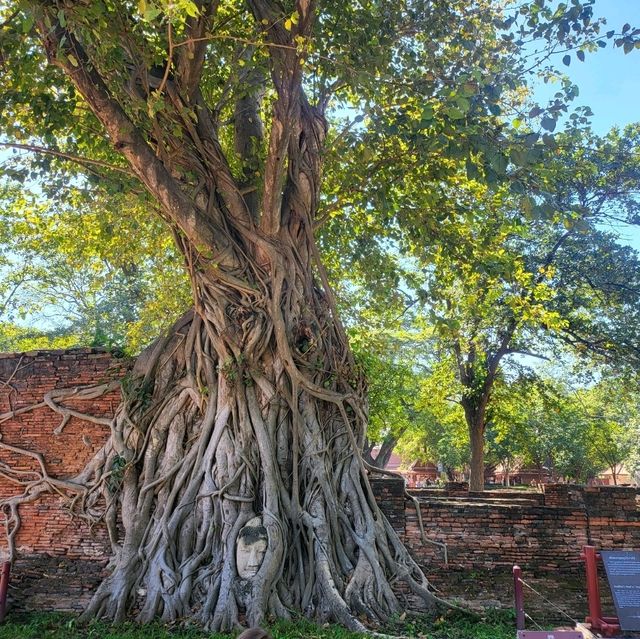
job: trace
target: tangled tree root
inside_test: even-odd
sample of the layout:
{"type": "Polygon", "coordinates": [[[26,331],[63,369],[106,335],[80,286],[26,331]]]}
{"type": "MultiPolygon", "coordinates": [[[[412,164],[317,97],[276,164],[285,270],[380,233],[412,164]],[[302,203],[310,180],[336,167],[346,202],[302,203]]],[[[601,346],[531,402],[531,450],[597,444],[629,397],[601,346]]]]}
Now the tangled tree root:
{"type": "MultiPolygon", "coordinates": [[[[376,505],[359,452],[362,436],[354,427],[359,418],[348,396],[333,402],[318,398],[286,377],[284,362],[271,351],[262,366],[239,358],[222,360],[214,348],[215,336],[208,321],[191,313],[175,326],[171,334],[140,357],[133,372],[122,381],[123,401],[111,423],[111,437],[77,477],[63,481],[49,476],[42,455],[0,442],[0,447],[35,458],[40,471],[26,478],[4,467],[0,475],[24,486],[23,494],[4,501],[11,553],[20,522],[19,506],[53,490],[68,497],[75,513],[105,522],[114,549],[110,574],[99,587],[85,613],[85,617],[105,617],[118,621],[133,612],[139,621],[195,617],[208,629],[229,630],[244,622],[254,625],[271,616],[286,618],[298,613],[363,631],[363,620],[377,624],[402,610],[393,586],[400,581],[432,607],[436,602],[424,576],[376,505]],[[253,578],[240,577],[236,563],[236,542],[246,522],[260,516],[268,538],[267,550],[253,578]]],[[[38,407],[49,406],[63,417],[58,433],[71,416],[104,422],[62,406],[66,397],[91,399],[114,388],[110,385],[50,393],[38,407]]],[[[0,416],[0,423],[27,409],[0,416]]],[[[322,384],[322,394],[335,393],[322,384]]]]}

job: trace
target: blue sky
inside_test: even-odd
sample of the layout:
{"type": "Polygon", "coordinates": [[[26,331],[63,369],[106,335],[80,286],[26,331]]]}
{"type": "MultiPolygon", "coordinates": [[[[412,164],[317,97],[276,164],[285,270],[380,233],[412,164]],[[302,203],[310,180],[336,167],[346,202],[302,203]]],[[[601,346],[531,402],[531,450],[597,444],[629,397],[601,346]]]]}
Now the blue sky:
{"type": "MultiPolygon", "coordinates": [[[[573,55],[571,65],[565,69],[570,78],[579,86],[580,95],[576,102],[590,106],[594,113],[593,128],[600,135],[616,125],[623,125],[640,120],[640,50],[636,49],[625,56],[621,48],[615,48],[610,41],[607,47],[587,56],[585,62],[581,63],[573,55]]],[[[626,22],[635,27],[640,26],[640,0],[597,0],[595,7],[595,16],[606,16],[608,28],[619,32],[626,22]]]]}
{"type": "MultiPolygon", "coordinates": [[[[612,42],[608,40],[608,46],[586,56],[585,62],[580,62],[573,54],[570,66],[566,68],[560,61],[556,62],[579,88],[580,94],[574,104],[576,106],[590,106],[593,112],[592,127],[597,134],[604,134],[614,126],[623,127],[627,124],[640,121],[640,50],[636,49],[625,55],[622,48],[614,47],[612,42]]],[[[624,24],[628,23],[633,27],[640,27],[640,0],[596,0],[594,15],[607,18],[607,27],[604,31],[613,29],[619,34],[624,24]]],[[[622,227],[619,230],[622,239],[640,251],[640,228],[622,227]]],[[[535,97],[543,103],[547,97],[556,92],[557,86],[542,85],[536,89],[535,97]]]]}

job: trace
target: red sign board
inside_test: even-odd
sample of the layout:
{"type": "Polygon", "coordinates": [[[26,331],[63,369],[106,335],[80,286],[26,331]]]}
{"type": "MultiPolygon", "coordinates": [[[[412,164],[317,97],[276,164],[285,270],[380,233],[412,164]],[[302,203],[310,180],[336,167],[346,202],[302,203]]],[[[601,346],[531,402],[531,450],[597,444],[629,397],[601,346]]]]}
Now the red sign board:
{"type": "Polygon", "coordinates": [[[584,639],[584,636],[582,632],[573,630],[554,630],[542,631],[520,630],[517,633],[518,639],[584,639]]]}

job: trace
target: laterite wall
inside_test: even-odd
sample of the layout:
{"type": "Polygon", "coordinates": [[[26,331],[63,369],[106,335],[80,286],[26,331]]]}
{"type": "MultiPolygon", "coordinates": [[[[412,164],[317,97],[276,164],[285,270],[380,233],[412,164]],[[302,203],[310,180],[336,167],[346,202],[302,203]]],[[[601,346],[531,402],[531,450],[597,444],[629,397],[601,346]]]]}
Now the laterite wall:
{"type": "MultiPolygon", "coordinates": [[[[544,494],[515,491],[494,491],[480,495],[469,493],[465,484],[452,484],[446,490],[424,489],[412,492],[419,499],[426,537],[447,544],[450,567],[472,571],[508,573],[514,563],[519,563],[528,574],[575,575],[582,573],[578,555],[581,546],[588,542],[604,548],[640,548],[640,520],[634,488],[595,487],[591,488],[563,485],[546,485],[544,494]]],[[[21,507],[22,525],[16,539],[18,558],[13,567],[10,600],[13,609],[80,610],[104,573],[110,547],[102,526],[90,528],[84,521],[71,515],[53,495],[21,507]]],[[[123,376],[123,362],[100,349],[81,349],[69,351],[44,351],[0,356],[0,415],[42,402],[45,393],[56,388],[66,388],[99,383],[123,376]]],[[[72,418],[60,435],[53,434],[61,418],[45,406],[9,419],[0,416],[0,442],[43,454],[47,470],[52,477],[69,477],[80,470],[105,440],[109,428],[72,418]]],[[[442,571],[442,549],[421,542],[415,505],[404,497],[404,482],[383,477],[371,481],[378,503],[425,571],[442,571]]],[[[0,448],[0,499],[17,494],[23,490],[2,476],[3,464],[26,471],[34,470],[35,459],[0,448]]],[[[117,391],[88,402],[69,400],[64,404],[98,416],[111,416],[120,400],[117,391]]],[[[3,537],[0,533],[0,554],[7,551],[3,537]]],[[[34,477],[25,473],[25,481],[34,477]]]]}

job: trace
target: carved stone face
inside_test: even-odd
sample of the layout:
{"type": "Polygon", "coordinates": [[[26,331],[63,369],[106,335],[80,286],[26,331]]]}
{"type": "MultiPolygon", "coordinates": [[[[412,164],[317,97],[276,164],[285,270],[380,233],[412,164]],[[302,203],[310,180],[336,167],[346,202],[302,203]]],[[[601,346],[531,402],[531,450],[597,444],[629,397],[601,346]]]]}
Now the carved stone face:
{"type": "Polygon", "coordinates": [[[244,579],[250,579],[256,575],[263,561],[268,545],[268,541],[267,530],[263,525],[261,517],[254,517],[239,531],[236,548],[236,560],[238,575],[244,579]]]}

